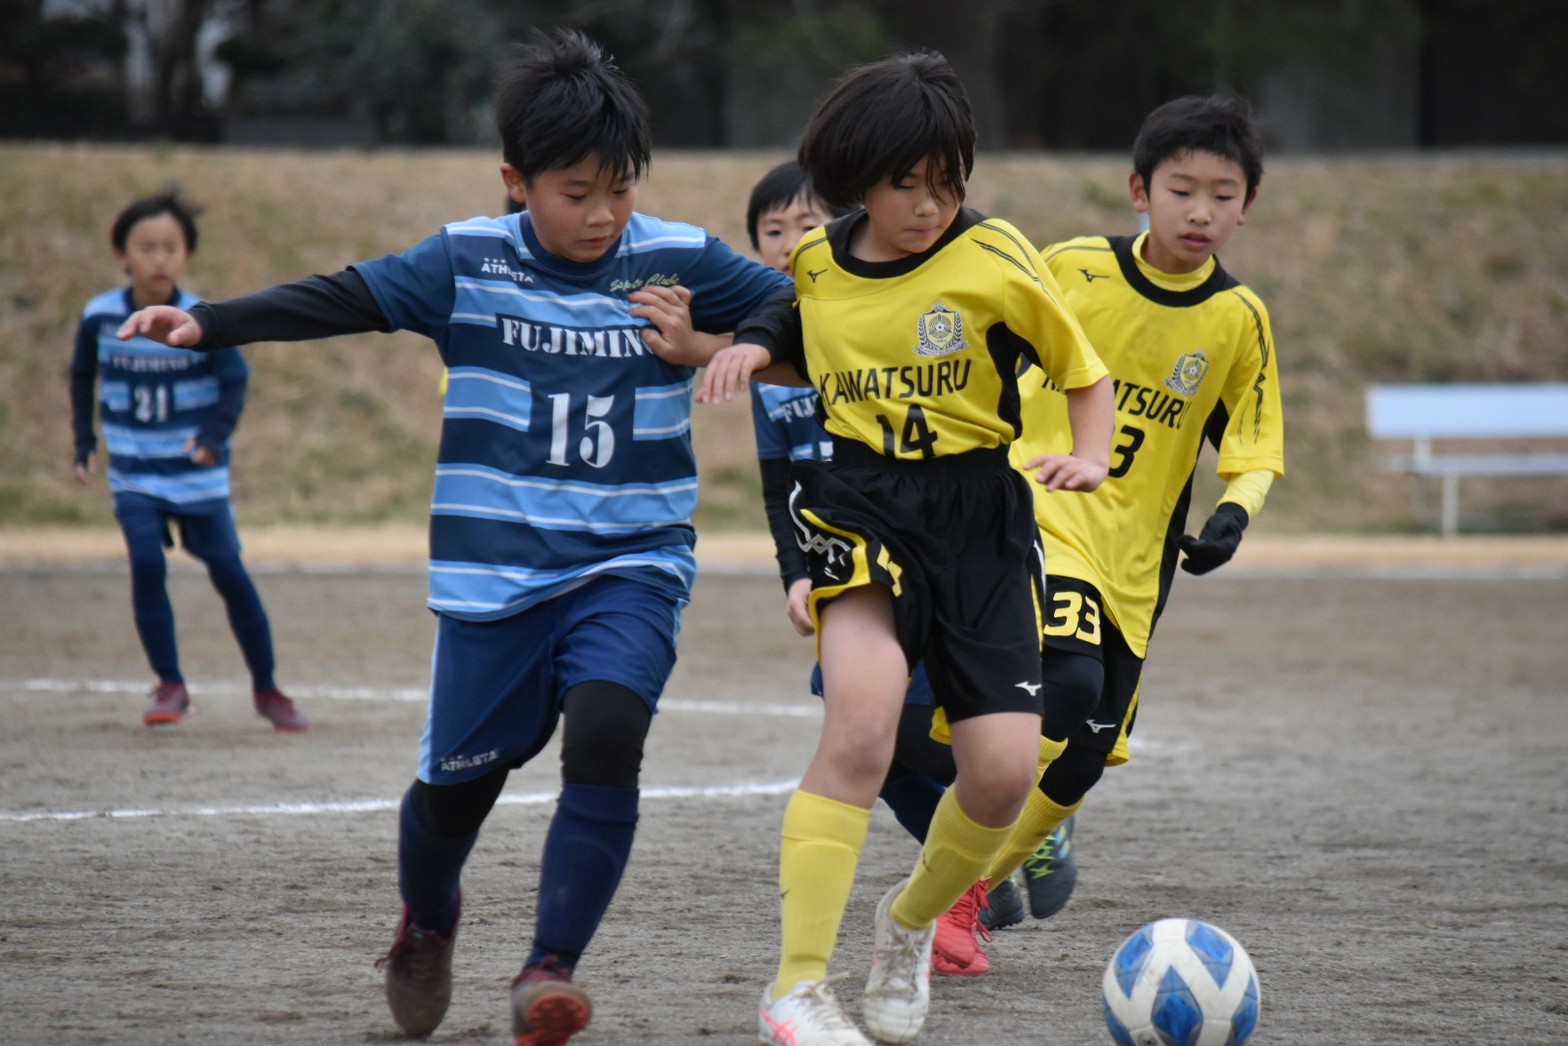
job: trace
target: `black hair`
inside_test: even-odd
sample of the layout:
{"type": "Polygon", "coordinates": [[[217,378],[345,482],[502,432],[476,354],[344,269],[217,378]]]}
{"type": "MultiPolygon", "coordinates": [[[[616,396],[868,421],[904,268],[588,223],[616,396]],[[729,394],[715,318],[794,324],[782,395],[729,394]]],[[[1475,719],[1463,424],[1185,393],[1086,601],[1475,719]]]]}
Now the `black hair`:
{"type": "Polygon", "coordinates": [[[1246,199],[1250,199],[1261,181],[1263,170],[1263,147],[1247,101],[1237,96],[1219,94],[1206,96],[1191,95],[1169,101],[1156,108],[1145,119],[1133,146],[1133,168],[1147,189],[1155,169],[1163,162],[1175,156],[1192,151],[1209,152],[1242,166],[1246,182],[1246,199]]]}
{"type": "Polygon", "coordinates": [[[123,209],[115,219],[111,228],[111,243],[116,252],[125,251],[131,229],[139,222],[151,217],[168,214],[175,218],[183,232],[187,253],[194,253],[197,246],[197,233],[196,218],[203,208],[182,199],[180,187],[171,184],[157,194],[136,200],[123,209]]]}
{"type": "Polygon", "coordinates": [[[640,177],[651,162],[651,131],[646,104],[609,55],[584,35],[574,30],[559,30],[552,34],[537,32],[531,45],[515,45],[497,77],[494,103],[504,159],[527,183],[544,171],[569,168],[595,155],[614,178],[640,177]]]}
{"type": "MultiPolygon", "coordinates": [[[[758,235],[758,222],[765,213],[787,207],[802,199],[817,200],[810,175],[794,159],[779,164],[766,173],[753,188],[748,202],[746,223],[753,250],[760,250],[758,235]]],[[[847,212],[848,208],[836,206],[820,201],[823,208],[835,218],[847,212]]]]}
{"type": "Polygon", "coordinates": [[[799,152],[799,164],[811,174],[816,195],[831,206],[858,205],[866,190],[883,180],[904,178],[920,161],[930,158],[926,174],[929,189],[965,198],[965,184],[973,168],[975,133],[972,111],[961,82],[943,55],[932,50],[902,54],[852,69],[835,83],[808,123],[799,152]]]}

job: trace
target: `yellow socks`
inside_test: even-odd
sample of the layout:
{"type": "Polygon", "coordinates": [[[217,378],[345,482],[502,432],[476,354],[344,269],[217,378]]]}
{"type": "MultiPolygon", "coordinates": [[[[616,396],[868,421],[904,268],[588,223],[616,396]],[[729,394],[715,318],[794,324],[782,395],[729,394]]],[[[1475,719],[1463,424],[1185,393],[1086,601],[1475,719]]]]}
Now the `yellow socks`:
{"type": "Polygon", "coordinates": [[[871,811],[799,790],[793,793],[784,816],[779,876],[781,905],[782,945],[779,969],[772,990],[775,1001],[799,982],[825,978],[870,822],[871,811]]]}
{"type": "Polygon", "coordinates": [[[928,927],[979,879],[991,862],[992,856],[1010,834],[1011,827],[991,828],[974,823],[960,808],[955,789],[949,787],[939,802],[932,819],[919,861],[908,885],[894,901],[889,913],[899,925],[911,929],[928,927]]]}
{"type": "Polygon", "coordinates": [[[1006,840],[993,857],[986,875],[993,884],[1012,874],[1031,855],[1035,852],[1048,834],[1075,813],[1082,805],[1083,799],[1069,807],[1061,807],[1046,797],[1036,787],[1031,789],[1024,808],[1006,840]]]}

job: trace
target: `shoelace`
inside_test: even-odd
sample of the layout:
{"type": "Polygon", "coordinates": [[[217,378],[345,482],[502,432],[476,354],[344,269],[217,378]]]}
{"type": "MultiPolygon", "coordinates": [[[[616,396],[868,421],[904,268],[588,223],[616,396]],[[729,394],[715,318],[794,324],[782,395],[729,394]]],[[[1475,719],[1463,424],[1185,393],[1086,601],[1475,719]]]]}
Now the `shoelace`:
{"type": "Polygon", "coordinates": [[[1058,828],[1047,836],[1038,850],[1023,862],[1026,874],[1033,878],[1041,878],[1053,873],[1063,850],[1063,839],[1058,828]]]}
{"type": "Polygon", "coordinates": [[[828,1031],[859,1031],[856,1027],[843,1013],[829,987],[830,983],[848,978],[847,972],[827,977],[810,985],[805,994],[810,998],[818,1023],[828,1031]]]}
{"type": "Polygon", "coordinates": [[[969,927],[977,936],[985,941],[992,941],[993,932],[981,922],[979,914],[980,910],[989,910],[989,902],[987,896],[987,886],[985,880],[976,882],[954,905],[954,912],[963,923],[969,927]]]}
{"type": "Polygon", "coordinates": [[[928,969],[925,953],[924,938],[933,931],[905,930],[889,920],[893,945],[875,951],[874,958],[875,968],[881,971],[881,980],[884,985],[890,985],[896,982],[903,985],[910,997],[919,997],[919,975],[923,968],[928,969]],[[889,976],[889,970],[898,972],[898,976],[889,976]]]}

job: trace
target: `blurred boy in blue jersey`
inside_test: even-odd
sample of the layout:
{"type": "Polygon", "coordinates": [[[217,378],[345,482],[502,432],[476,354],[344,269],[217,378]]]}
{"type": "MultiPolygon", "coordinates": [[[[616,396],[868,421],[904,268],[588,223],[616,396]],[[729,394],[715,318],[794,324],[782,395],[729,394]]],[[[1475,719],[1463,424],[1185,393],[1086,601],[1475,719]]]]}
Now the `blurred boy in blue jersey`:
{"type": "Polygon", "coordinates": [[[219,305],[139,314],[124,329],[200,346],[231,340],[289,340],[368,330],[414,329],[435,340],[449,374],[431,517],[430,607],[439,615],[430,706],[416,777],[401,808],[398,883],[406,911],[383,963],[389,1006],[405,1034],[429,1035],[449,1005],[461,869],[509,773],[539,753],[563,716],[561,797],[543,846],[534,937],[511,996],[517,1046],[564,1043],[590,1022],[591,1004],[571,978],[617,888],[636,830],[643,744],[660,694],[673,667],[680,620],[695,573],[691,518],[698,488],[689,422],[696,366],[707,360],[664,339],[660,326],[688,322],[701,333],[726,332],[790,282],[700,230],[634,212],[638,179],[649,163],[651,138],[645,105],[611,60],[579,33],[562,32],[515,51],[499,76],[496,104],[508,194],[526,208],[513,215],[457,222],[407,251],[219,305]]]}
{"type": "Polygon", "coordinates": [[[171,523],[178,530],[182,546],[206,566],[252,677],[254,708],[280,732],[304,732],[310,724],[274,683],[274,649],[267,614],[243,562],[230,502],[230,438],[243,409],[249,369],[237,348],[226,347],[207,353],[167,347],[143,338],[120,342],[115,331],[139,307],[168,304],[187,309],[201,300],[176,285],[197,245],[196,209],[172,188],[128,205],[110,228],[112,249],[131,282],[93,298],[83,310],[70,369],[75,478],[85,486],[98,465],[93,420],[96,385],[110,462],[107,473],[115,514],[125,537],[130,560],[134,622],[149,663],[159,680],[142,720],[149,726],[179,723],[192,708],[178,658],[174,614],[166,588],[165,546],[172,546],[171,523]]]}

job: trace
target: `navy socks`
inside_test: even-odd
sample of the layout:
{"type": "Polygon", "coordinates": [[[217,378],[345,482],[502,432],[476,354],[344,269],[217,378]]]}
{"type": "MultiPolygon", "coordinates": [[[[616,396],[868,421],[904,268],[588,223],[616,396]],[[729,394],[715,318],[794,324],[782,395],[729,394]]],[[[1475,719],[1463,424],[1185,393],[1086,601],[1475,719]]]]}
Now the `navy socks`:
{"type": "Polygon", "coordinates": [[[588,945],[609,906],[629,858],[638,816],[639,789],[568,783],[564,787],[544,845],[540,880],[535,941],[526,965],[534,965],[552,954],[567,968],[574,966],[588,945]]]}
{"type": "Polygon", "coordinates": [[[410,920],[416,927],[449,935],[458,919],[460,901],[460,884],[462,868],[478,837],[478,830],[464,836],[449,838],[434,835],[423,826],[414,810],[410,792],[406,793],[400,808],[400,824],[398,849],[399,865],[398,885],[400,894],[409,911],[410,920]]]}

